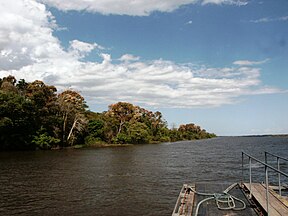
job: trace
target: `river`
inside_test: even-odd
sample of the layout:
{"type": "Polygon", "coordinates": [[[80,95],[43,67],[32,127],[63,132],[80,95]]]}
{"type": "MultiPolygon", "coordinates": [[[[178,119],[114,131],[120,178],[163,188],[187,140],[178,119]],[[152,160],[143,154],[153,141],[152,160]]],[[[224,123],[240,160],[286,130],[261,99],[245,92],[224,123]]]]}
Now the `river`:
{"type": "MultiPolygon", "coordinates": [[[[219,137],[214,139],[171,143],[111,148],[47,151],[25,152],[0,152],[0,215],[71,215],[119,216],[146,215],[161,216],[171,215],[179,192],[183,183],[198,182],[239,182],[241,178],[241,151],[243,150],[254,156],[264,160],[264,150],[287,158],[288,154],[288,137],[219,137]]],[[[260,174],[264,169],[255,163],[252,173],[254,181],[264,181],[264,176],[260,174]]],[[[283,161],[280,166],[284,171],[288,172],[288,163],[283,161]]]]}

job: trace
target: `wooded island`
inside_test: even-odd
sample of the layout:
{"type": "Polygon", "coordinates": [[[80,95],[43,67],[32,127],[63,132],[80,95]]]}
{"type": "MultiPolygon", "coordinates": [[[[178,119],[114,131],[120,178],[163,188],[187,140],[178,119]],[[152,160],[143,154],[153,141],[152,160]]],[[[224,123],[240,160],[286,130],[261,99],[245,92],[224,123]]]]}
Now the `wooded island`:
{"type": "Polygon", "coordinates": [[[89,110],[84,99],[79,92],[69,89],[57,94],[57,87],[47,85],[42,81],[37,80],[29,83],[22,79],[17,82],[14,76],[0,78],[0,150],[24,150],[47,149],[58,148],[81,145],[94,146],[99,146],[107,144],[143,144],[148,143],[171,142],[182,140],[187,140],[209,138],[217,136],[207,132],[199,126],[192,123],[169,129],[166,122],[163,118],[161,112],[153,112],[126,102],[119,102],[108,107],[108,110],[101,113],[96,113],[89,110]]]}

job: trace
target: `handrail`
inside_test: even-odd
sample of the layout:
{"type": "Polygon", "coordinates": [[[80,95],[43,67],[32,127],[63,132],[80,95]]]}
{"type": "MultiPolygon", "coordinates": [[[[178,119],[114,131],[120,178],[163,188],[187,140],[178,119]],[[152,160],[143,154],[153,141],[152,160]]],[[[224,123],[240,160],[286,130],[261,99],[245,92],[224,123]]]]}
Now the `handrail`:
{"type": "MultiPolygon", "coordinates": [[[[270,153],[266,151],[265,152],[265,163],[268,164],[267,161],[267,155],[270,155],[277,158],[277,168],[280,172],[280,159],[287,161],[288,161],[288,159],[274,154],[270,153]]],[[[281,188],[281,175],[282,174],[278,173],[278,189],[280,197],[282,195],[281,188]]]]}
{"type": "Polygon", "coordinates": [[[287,177],[288,177],[288,174],[281,171],[280,170],[273,167],[264,162],[263,162],[256,158],[248,154],[243,151],[242,152],[242,182],[243,184],[244,176],[244,155],[248,157],[249,159],[249,181],[250,199],[252,195],[251,187],[252,181],[252,170],[251,165],[252,159],[261,164],[264,165],[265,169],[265,175],[266,193],[266,201],[267,215],[269,216],[269,198],[268,194],[269,194],[268,188],[269,190],[268,173],[268,168],[271,169],[279,174],[283,175],[287,177]]]}
{"type": "Polygon", "coordinates": [[[275,154],[273,154],[269,152],[265,151],[265,155],[270,155],[276,157],[280,159],[282,159],[286,161],[288,161],[288,158],[286,158],[279,156],[275,154]]]}
{"type": "Polygon", "coordinates": [[[287,177],[288,177],[288,174],[281,171],[269,165],[262,161],[261,161],[258,159],[244,152],[242,152],[242,156],[243,154],[245,155],[260,163],[265,166],[266,166],[271,169],[274,170],[274,171],[279,173],[287,177]]]}

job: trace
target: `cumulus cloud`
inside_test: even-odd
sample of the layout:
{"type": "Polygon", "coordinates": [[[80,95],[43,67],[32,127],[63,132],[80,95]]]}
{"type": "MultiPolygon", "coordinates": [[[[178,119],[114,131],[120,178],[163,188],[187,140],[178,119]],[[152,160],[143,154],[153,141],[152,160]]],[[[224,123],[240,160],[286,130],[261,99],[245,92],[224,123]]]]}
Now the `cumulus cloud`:
{"type": "Polygon", "coordinates": [[[93,43],[93,44],[77,40],[74,40],[70,41],[70,47],[69,51],[80,58],[82,58],[89,54],[91,51],[95,49],[104,50],[104,46],[103,48],[102,46],[97,44],[98,43],[93,43]]]}
{"type": "Polygon", "coordinates": [[[71,41],[68,50],[64,49],[57,38],[52,33],[56,22],[44,5],[33,0],[14,0],[13,4],[8,1],[1,3],[0,12],[6,19],[6,25],[0,24],[0,73],[1,77],[11,74],[19,79],[23,78],[29,81],[40,79],[49,84],[54,85],[59,89],[72,88],[81,92],[89,104],[108,104],[120,101],[127,101],[135,104],[158,107],[183,107],[188,108],[200,106],[218,106],[237,102],[240,97],[244,95],[278,93],[279,89],[262,86],[260,78],[261,69],[252,67],[260,62],[240,61],[234,61],[235,67],[215,68],[190,64],[179,64],[172,61],[167,61],[160,59],[145,61],[131,54],[125,54],[119,59],[113,59],[110,53],[103,53],[103,47],[95,43],[88,43],[76,39],[71,41]],[[83,57],[89,54],[93,49],[98,49],[102,61],[83,61],[83,57]]]}
{"type": "Polygon", "coordinates": [[[243,0],[120,0],[99,0],[95,1],[85,0],[86,1],[80,0],[37,0],[49,5],[65,11],[72,10],[85,10],[91,12],[96,12],[104,14],[132,15],[135,16],[146,16],[150,14],[155,11],[166,12],[170,12],[184,5],[200,3],[205,4],[221,4],[236,5],[241,6],[247,4],[247,1],[243,0]]]}
{"type": "Polygon", "coordinates": [[[104,50],[103,49],[105,48],[101,46],[96,43],[90,44],[92,43],[87,43],[82,41],[76,40],[72,40],[74,41],[70,41],[70,46],[72,49],[77,50],[81,52],[85,52],[89,53],[90,52],[94,49],[96,48],[104,50]]]}
{"type": "Polygon", "coordinates": [[[126,54],[122,55],[119,59],[121,61],[128,62],[133,61],[137,61],[141,58],[140,57],[131,55],[132,54],[126,54]]]}
{"type": "Polygon", "coordinates": [[[40,59],[57,57],[55,56],[65,54],[59,45],[58,39],[52,36],[53,29],[55,26],[55,21],[50,12],[46,10],[45,5],[32,1],[21,1],[18,0],[14,1],[1,1],[0,14],[1,14],[0,25],[0,64],[3,69],[18,69],[22,67],[36,62],[40,59]]]}
{"type": "Polygon", "coordinates": [[[107,54],[102,54],[103,61],[98,63],[96,62],[67,62],[64,66],[56,62],[52,62],[44,64],[31,65],[20,70],[19,74],[32,72],[39,75],[43,79],[48,79],[59,88],[64,88],[68,86],[81,91],[87,97],[100,103],[108,104],[123,100],[138,104],[144,104],[149,106],[164,107],[184,107],[207,106],[217,106],[236,102],[238,97],[245,95],[265,93],[274,93],[280,90],[274,89],[262,88],[260,78],[260,69],[247,67],[233,68],[210,68],[194,69],[185,65],[180,65],[170,61],[156,60],[147,62],[137,61],[129,64],[125,63],[114,64],[111,60],[111,56],[107,54]],[[56,71],[60,71],[57,73],[52,73],[56,71]]]}

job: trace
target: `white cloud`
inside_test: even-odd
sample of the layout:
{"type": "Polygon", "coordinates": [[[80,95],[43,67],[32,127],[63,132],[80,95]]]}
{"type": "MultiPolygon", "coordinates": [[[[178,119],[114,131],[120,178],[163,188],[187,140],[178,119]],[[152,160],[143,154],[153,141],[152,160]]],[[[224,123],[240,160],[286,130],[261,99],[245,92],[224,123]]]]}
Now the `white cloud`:
{"type": "Polygon", "coordinates": [[[269,59],[264,59],[266,60],[258,61],[242,60],[238,60],[233,62],[233,64],[243,66],[250,66],[263,64],[269,61],[269,59]]]}
{"type": "Polygon", "coordinates": [[[178,8],[183,5],[197,2],[199,0],[120,0],[122,1],[116,0],[100,0],[94,1],[84,0],[86,1],[78,0],[42,0],[40,1],[64,11],[71,10],[86,10],[90,12],[96,12],[104,14],[132,15],[141,16],[145,16],[149,14],[154,11],[166,12],[170,12],[178,8]]]}
{"type": "Polygon", "coordinates": [[[91,44],[89,43],[84,42],[77,40],[72,40],[74,41],[70,41],[70,47],[75,50],[77,50],[81,52],[85,52],[89,53],[90,52],[94,49],[96,48],[103,49],[104,49],[104,48],[96,43],[91,44]]]}
{"type": "Polygon", "coordinates": [[[184,5],[199,3],[206,4],[221,4],[236,5],[240,6],[248,4],[246,0],[120,0],[99,0],[95,1],[87,0],[37,0],[49,5],[65,11],[72,10],[85,10],[91,12],[96,12],[104,14],[132,15],[135,16],[146,16],[150,14],[155,11],[166,12],[170,12],[175,10],[184,5]]]}
{"type": "Polygon", "coordinates": [[[249,22],[256,23],[265,23],[269,22],[282,21],[288,21],[288,16],[282,16],[280,17],[275,17],[273,18],[269,17],[265,17],[258,19],[254,20],[250,20],[249,22]]]}
{"type": "Polygon", "coordinates": [[[261,86],[260,69],[251,67],[260,62],[238,61],[234,62],[238,67],[214,68],[189,64],[185,65],[163,60],[144,61],[137,57],[130,54],[125,54],[115,62],[109,53],[100,53],[101,61],[82,62],[83,55],[87,55],[94,49],[101,51],[102,47],[95,43],[82,42],[76,39],[70,42],[70,47],[67,51],[61,46],[59,40],[52,34],[56,21],[51,27],[51,15],[44,5],[31,0],[17,1],[1,3],[0,14],[6,17],[6,25],[1,18],[0,33],[0,77],[12,74],[19,79],[23,78],[29,81],[40,79],[49,84],[54,85],[59,89],[70,87],[81,92],[90,104],[96,103],[101,104],[108,104],[120,101],[128,101],[135,104],[160,107],[176,107],[217,106],[237,102],[240,97],[244,95],[277,93],[281,90],[261,86]]]}
{"type": "Polygon", "coordinates": [[[55,58],[59,56],[67,55],[60,46],[57,38],[52,35],[53,29],[56,25],[50,12],[46,10],[45,5],[32,1],[27,0],[25,1],[16,0],[14,1],[1,1],[0,10],[1,17],[0,22],[0,61],[1,69],[9,70],[22,68],[24,66],[32,64],[41,60],[55,58]]]}
{"type": "Polygon", "coordinates": [[[243,6],[248,4],[248,1],[246,0],[203,0],[202,3],[202,4],[206,5],[204,4],[215,4],[219,5],[223,4],[232,5],[243,6]]]}
{"type": "Polygon", "coordinates": [[[104,48],[96,43],[92,43],[94,44],[84,42],[77,40],[72,40],[74,41],[70,41],[70,47],[69,51],[75,55],[80,58],[82,58],[89,54],[92,50],[97,49],[103,50],[104,48]]]}
{"type": "Polygon", "coordinates": [[[141,58],[140,57],[131,55],[132,54],[126,54],[122,55],[119,59],[121,61],[128,62],[133,61],[137,61],[141,58]]]}

